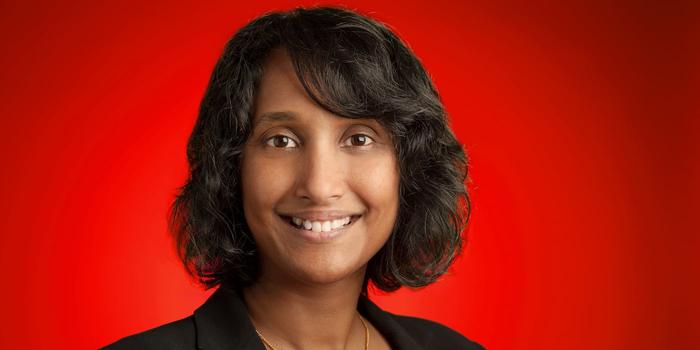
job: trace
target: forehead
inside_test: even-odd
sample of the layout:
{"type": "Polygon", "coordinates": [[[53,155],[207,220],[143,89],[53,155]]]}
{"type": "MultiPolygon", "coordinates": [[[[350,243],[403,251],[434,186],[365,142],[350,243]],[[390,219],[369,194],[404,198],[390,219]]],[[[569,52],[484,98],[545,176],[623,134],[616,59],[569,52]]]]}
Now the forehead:
{"type": "MultiPolygon", "coordinates": [[[[349,123],[356,119],[342,117],[322,108],[309,96],[298,78],[291,60],[286,50],[282,48],[278,48],[271,51],[264,65],[262,76],[256,90],[254,98],[254,106],[252,116],[252,126],[254,127],[281,122],[307,122],[312,123],[317,122],[320,117],[332,117],[328,119],[340,124],[349,123]]],[[[378,120],[374,118],[360,118],[365,122],[375,125],[380,128],[382,127],[378,120]]]]}
{"type": "Polygon", "coordinates": [[[306,102],[312,102],[306,93],[301,83],[298,79],[291,61],[286,50],[277,48],[271,51],[268,56],[263,67],[263,73],[256,88],[254,100],[255,116],[264,114],[274,110],[280,110],[298,107],[305,107],[306,102]]]}

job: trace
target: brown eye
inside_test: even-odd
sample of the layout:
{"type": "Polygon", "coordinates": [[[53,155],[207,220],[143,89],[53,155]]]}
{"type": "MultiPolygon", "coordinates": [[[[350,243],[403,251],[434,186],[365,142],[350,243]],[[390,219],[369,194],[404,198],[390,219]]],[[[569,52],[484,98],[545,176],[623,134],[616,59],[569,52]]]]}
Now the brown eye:
{"type": "Polygon", "coordinates": [[[357,147],[366,146],[374,142],[371,137],[368,136],[364,134],[355,134],[350,137],[351,145],[357,147]]]}
{"type": "Polygon", "coordinates": [[[284,135],[276,135],[271,137],[267,140],[266,144],[276,148],[291,148],[296,147],[296,142],[289,137],[284,135]],[[289,147],[291,143],[292,147],[289,147]]]}

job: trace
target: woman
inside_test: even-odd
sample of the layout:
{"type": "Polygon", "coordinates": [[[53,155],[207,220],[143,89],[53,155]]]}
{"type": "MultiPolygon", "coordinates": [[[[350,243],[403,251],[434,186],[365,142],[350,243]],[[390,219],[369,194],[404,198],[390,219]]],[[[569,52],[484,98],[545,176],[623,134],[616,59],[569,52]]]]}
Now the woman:
{"type": "Polygon", "coordinates": [[[465,153],[446,124],[446,115],[437,93],[421,64],[406,46],[382,24],[348,10],[324,7],[266,14],[250,22],[232,37],[214,70],[187,148],[190,176],[172,207],[171,225],[181,257],[189,272],[207,288],[220,287],[192,316],[122,339],[105,349],[159,348],[174,349],[478,349],[482,347],[447,327],[428,320],[389,314],[367,299],[369,280],[380,290],[393,291],[403,286],[418,287],[430,284],[443,274],[461,249],[461,233],[469,215],[469,201],[464,184],[467,169],[465,153]]]}

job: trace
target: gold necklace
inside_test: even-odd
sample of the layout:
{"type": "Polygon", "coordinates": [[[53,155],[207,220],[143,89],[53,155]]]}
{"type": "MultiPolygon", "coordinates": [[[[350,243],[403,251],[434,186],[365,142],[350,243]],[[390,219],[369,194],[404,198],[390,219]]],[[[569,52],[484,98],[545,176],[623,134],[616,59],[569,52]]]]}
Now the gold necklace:
{"type": "MultiPolygon", "coordinates": [[[[361,315],[358,314],[365,330],[365,350],[368,350],[369,342],[369,330],[364,320],[361,315]]],[[[265,346],[270,348],[270,350],[277,350],[277,349],[273,347],[267,339],[254,327],[256,332],[263,342],[265,346]]]]}

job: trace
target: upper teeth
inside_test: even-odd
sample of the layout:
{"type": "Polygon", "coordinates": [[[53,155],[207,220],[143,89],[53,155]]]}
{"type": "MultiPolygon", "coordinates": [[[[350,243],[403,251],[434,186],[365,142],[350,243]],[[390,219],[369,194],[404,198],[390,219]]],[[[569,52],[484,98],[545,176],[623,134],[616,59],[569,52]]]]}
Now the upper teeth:
{"type": "Polygon", "coordinates": [[[292,220],[297,226],[303,226],[303,228],[307,230],[311,230],[315,232],[327,232],[333,230],[350,222],[350,216],[343,218],[334,220],[326,221],[312,221],[301,219],[302,218],[293,217],[292,220]]]}

